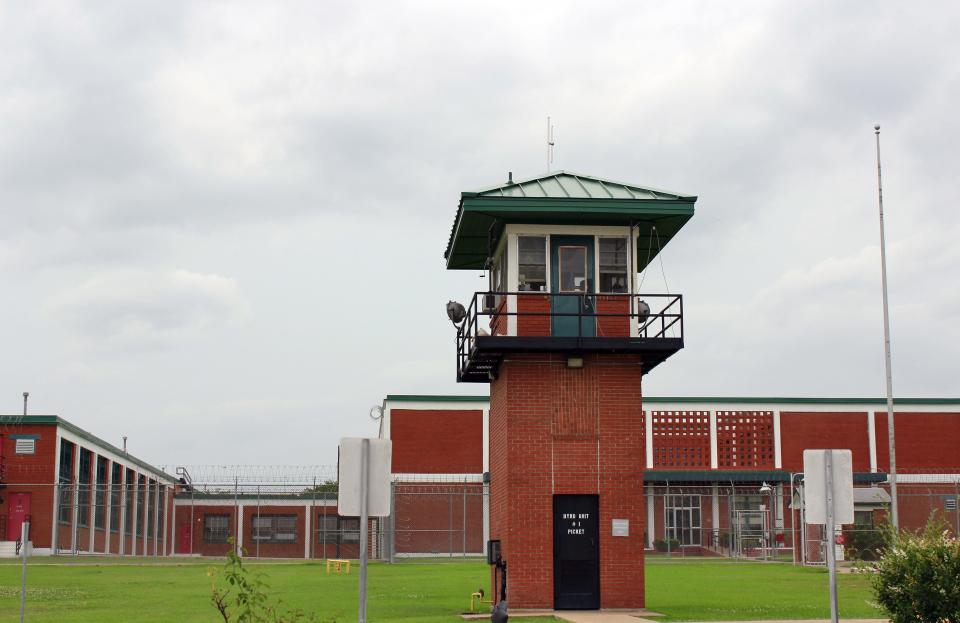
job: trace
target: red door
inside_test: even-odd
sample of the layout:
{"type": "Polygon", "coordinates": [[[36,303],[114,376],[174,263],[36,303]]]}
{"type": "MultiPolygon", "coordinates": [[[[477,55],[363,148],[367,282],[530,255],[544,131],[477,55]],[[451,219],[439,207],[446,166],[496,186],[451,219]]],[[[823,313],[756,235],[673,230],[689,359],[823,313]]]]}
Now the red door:
{"type": "Polygon", "coordinates": [[[6,540],[14,541],[20,538],[22,524],[30,513],[30,493],[8,493],[9,504],[8,508],[6,540]]]}
{"type": "Polygon", "coordinates": [[[180,525],[180,533],[179,535],[177,553],[184,554],[192,553],[192,526],[188,523],[180,525]]]}

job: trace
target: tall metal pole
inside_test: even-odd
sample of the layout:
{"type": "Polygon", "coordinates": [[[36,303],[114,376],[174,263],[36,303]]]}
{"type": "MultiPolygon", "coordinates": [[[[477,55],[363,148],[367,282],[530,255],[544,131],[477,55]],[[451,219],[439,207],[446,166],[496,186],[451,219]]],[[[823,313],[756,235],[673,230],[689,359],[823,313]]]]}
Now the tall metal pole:
{"type": "Polygon", "coordinates": [[[826,546],[827,561],[829,576],[829,595],[831,619],[832,623],[838,623],[838,602],[836,572],[835,522],[834,507],[833,474],[833,467],[832,450],[826,449],[824,455],[826,516],[825,520],[826,546]]]}
{"type": "Polygon", "coordinates": [[[877,160],[878,197],[880,232],[880,242],[883,308],[886,387],[887,420],[890,470],[889,475],[891,486],[891,513],[892,523],[895,528],[899,528],[898,513],[897,480],[895,442],[891,356],[888,300],[886,260],[885,249],[885,231],[883,209],[880,146],[879,136],[880,132],[880,125],[876,124],[875,129],[877,160]]]}
{"type": "Polygon", "coordinates": [[[367,557],[368,520],[369,472],[369,453],[370,442],[365,437],[362,441],[360,483],[361,487],[360,500],[361,511],[360,526],[360,551],[359,606],[358,619],[359,623],[366,623],[367,574],[368,556],[367,557]]]}
{"type": "Polygon", "coordinates": [[[21,525],[21,545],[22,565],[21,584],[20,607],[20,623],[24,623],[25,607],[25,597],[26,585],[28,545],[29,533],[29,521],[24,521],[21,525]]]}
{"type": "Polygon", "coordinates": [[[29,392],[23,392],[23,416],[27,416],[28,410],[28,404],[29,392]]]}

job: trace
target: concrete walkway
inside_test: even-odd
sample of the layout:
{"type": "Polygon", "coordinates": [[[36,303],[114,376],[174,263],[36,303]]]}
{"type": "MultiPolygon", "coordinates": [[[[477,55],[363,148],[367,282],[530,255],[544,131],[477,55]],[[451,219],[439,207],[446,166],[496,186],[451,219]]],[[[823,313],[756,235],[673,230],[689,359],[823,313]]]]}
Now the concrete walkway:
{"type": "MultiPolygon", "coordinates": [[[[592,611],[587,612],[569,611],[553,612],[556,618],[573,623],[655,623],[655,619],[647,619],[642,615],[629,612],[614,612],[592,611]]],[[[782,620],[740,622],[725,622],[729,623],[830,623],[830,619],[820,619],[818,620],[805,620],[801,621],[793,620],[788,621],[782,620]]],[[[889,623],[888,619],[846,619],[841,618],[840,623],[889,623]]]]}

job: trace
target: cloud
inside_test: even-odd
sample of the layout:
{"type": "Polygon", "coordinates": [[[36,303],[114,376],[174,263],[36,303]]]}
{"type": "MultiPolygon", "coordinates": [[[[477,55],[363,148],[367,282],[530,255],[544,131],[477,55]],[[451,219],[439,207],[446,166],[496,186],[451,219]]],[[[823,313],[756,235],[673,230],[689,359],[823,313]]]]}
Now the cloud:
{"type": "Polygon", "coordinates": [[[214,274],[203,274],[180,270],[157,272],[138,270],[116,270],[103,273],[53,296],[46,306],[48,313],[68,323],[84,340],[102,345],[129,348],[159,347],[170,341],[186,339],[197,332],[214,325],[238,321],[247,315],[250,307],[241,294],[235,280],[214,274]]]}

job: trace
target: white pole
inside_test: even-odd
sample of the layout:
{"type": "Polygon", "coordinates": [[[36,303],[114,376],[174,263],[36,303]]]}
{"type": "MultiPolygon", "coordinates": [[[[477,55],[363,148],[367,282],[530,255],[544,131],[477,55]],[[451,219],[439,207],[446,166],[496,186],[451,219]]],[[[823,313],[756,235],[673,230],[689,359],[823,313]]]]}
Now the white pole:
{"type": "Polygon", "coordinates": [[[360,529],[360,553],[359,604],[359,614],[358,619],[359,623],[366,623],[367,572],[368,559],[367,554],[367,546],[368,532],[367,528],[368,518],[369,472],[369,439],[364,438],[362,441],[360,482],[361,486],[360,499],[361,508],[360,529]]]}
{"type": "Polygon", "coordinates": [[[26,576],[27,572],[27,557],[29,526],[29,521],[24,521],[21,525],[21,548],[22,564],[21,585],[20,608],[20,623],[24,622],[25,608],[26,576]]]}
{"type": "Polygon", "coordinates": [[[826,548],[829,577],[829,594],[831,619],[832,623],[838,623],[838,604],[836,570],[835,530],[834,515],[833,470],[832,450],[826,449],[824,458],[825,480],[826,521],[825,530],[827,538],[826,548]]]}
{"type": "Polygon", "coordinates": [[[880,125],[876,123],[875,128],[877,159],[878,193],[882,285],[886,386],[886,395],[889,451],[891,494],[891,509],[892,523],[895,528],[899,528],[898,515],[897,482],[895,447],[891,352],[888,302],[886,261],[885,252],[885,232],[883,210],[881,168],[879,135],[880,131],[880,125]]]}

